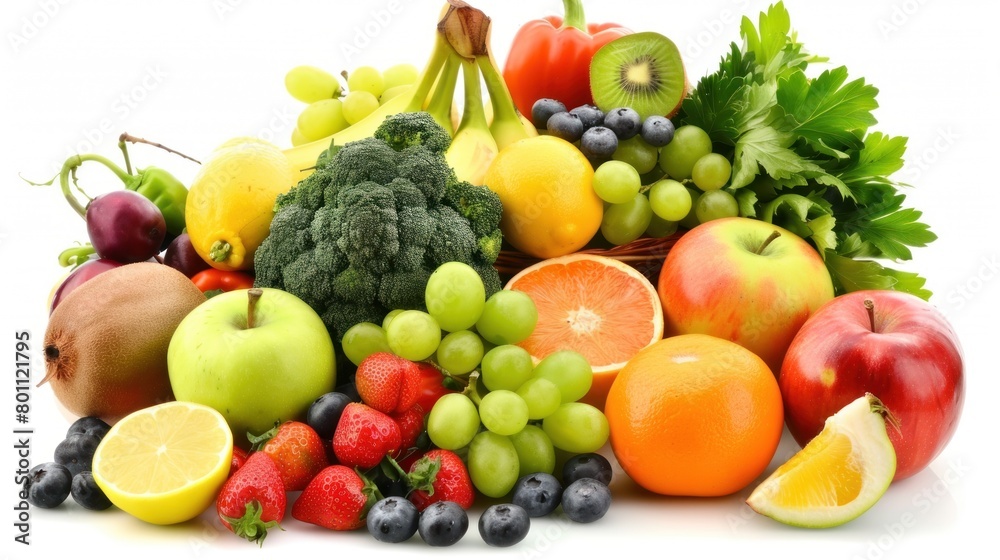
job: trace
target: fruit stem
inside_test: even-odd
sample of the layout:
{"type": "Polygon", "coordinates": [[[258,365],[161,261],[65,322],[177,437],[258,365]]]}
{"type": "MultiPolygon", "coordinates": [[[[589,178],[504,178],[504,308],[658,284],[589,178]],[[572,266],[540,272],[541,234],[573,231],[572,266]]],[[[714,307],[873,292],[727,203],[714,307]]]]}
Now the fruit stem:
{"type": "Polygon", "coordinates": [[[564,10],[563,28],[572,27],[580,30],[586,33],[588,32],[583,7],[581,0],[563,0],[564,10]]]}
{"type": "Polygon", "coordinates": [[[136,143],[144,143],[163,150],[169,153],[174,154],[199,164],[201,164],[201,162],[193,158],[182,153],[167,147],[159,143],[133,136],[124,131],[119,137],[119,141],[118,145],[124,156],[128,173],[132,173],[130,160],[125,142],[136,143]]]}
{"type": "Polygon", "coordinates": [[[256,305],[263,292],[261,288],[250,288],[248,291],[248,305],[247,324],[247,328],[251,329],[255,327],[256,317],[256,305]]]}
{"type": "Polygon", "coordinates": [[[778,230],[774,230],[754,252],[754,253],[758,255],[762,255],[764,251],[774,240],[778,238],[781,234],[778,230]]]}
{"type": "Polygon", "coordinates": [[[209,257],[215,262],[223,262],[227,260],[231,252],[232,248],[230,243],[220,240],[216,240],[210,248],[209,257]]]}
{"type": "Polygon", "coordinates": [[[875,306],[873,300],[869,299],[864,299],[864,307],[866,308],[868,316],[870,323],[870,328],[873,332],[877,332],[876,327],[875,312],[874,310],[875,306]]]}
{"type": "Polygon", "coordinates": [[[76,171],[85,161],[93,161],[102,164],[111,171],[130,189],[139,178],[128,173],[106,158],[95,154],[86,154],[84,155],[74,155],[66,160],[60,172],[59,177],[61,189],[66,199],[72,207],[82,218],[86,219],[86,207],[77,200],[70,190],[70,176],[72,175],[74,186],[76,186],[76,171]]]}

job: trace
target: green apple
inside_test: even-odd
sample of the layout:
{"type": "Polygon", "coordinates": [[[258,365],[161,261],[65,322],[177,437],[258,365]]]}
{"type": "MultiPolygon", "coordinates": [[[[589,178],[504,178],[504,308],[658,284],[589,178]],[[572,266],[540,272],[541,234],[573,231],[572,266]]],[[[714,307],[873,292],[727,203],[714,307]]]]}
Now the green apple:
{"type": "Polygon", "coordinates": [[[247,444],[246,433],[260,434],[274,426],[275,422],[303,418],[313,400],[336,387],[336,373],[333,343],[322,321],[315,311],[295,295],[277,289],[255,289],[226,292],[211,298],[191,311],[179,324],[170,341],[167,356],[169,378],[175,399],[203,404],[217,410],[226,418],[238,443],[247,444]]]}
{"type": "Polygon", "coordinates": [[[835,296],[831,278],[822,258],[814,248],[795,234],[769,223],[747,218],[735,217],[709,221],[690,230],[670,249],[659,277],[658,290],[664,311],[665,336],[694,333],[708,334],[738,343],[761,357],[776,376],[780,372],[782,360],[795,334],[812,313],[835,296]]]}

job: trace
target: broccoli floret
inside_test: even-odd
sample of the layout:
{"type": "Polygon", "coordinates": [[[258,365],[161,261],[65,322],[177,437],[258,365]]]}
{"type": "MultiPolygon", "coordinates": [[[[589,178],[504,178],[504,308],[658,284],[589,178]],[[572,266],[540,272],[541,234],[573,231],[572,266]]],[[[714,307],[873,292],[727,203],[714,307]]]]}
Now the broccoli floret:
{"type": "Polygon", "coordinates": [[[462,181],[449,185],[445,193],[446,202],[468,220],[473,232],[479,237],[488,236],[498,229],[502,215],[502,206],[499,196],[489,188],[462,181]]]}
{"type": "Polygon", "coordinates": [[[384,141],[395,150],[400,151],[412,146],[423,146],[435,154],[443,154],[451,144],[451,136],[426,112],[415,112],[413,113],[400,113],[387,117],[376,130],[373,136],[384,141]]]}
{"type": "MultiPolygon", "coordinates": [[[[410,140],[392,139],[399,151],[377,137],[347,144],[288,193],[277,198],[269,235],[254,254],[257,286],[280,288],[300,297],[320,315],[335,341],[339,341],[348,328],[362,321],[379,322],[393,308],[424,309],[424,291],[431,272],[446,261],[460,261],[471,265],[480,274],[489,295],[500,289],[500,280],[493,264],[502,240],[498,227],[499,203],[487,189],[459,182],[430,134],[417,133],[423,144],[416,145],[410,140]]],[[[401,134],[406,123],[423,123],[423,118],[399,120],[395,134],[401,134]]],[[[388,138],[388,127],[379,134],[388,138]]]]}
{"type": "Polygon", "coordinates": [[[399,154],[384,142],[374,138],[366,138],[361,140],[348,143],[341,149],[337,153],[329,163],[330,181],[333,185],[343,187],[370,181],[383,185],[387,184],[398,175],[396,168],[396,164],[399,154]]]}

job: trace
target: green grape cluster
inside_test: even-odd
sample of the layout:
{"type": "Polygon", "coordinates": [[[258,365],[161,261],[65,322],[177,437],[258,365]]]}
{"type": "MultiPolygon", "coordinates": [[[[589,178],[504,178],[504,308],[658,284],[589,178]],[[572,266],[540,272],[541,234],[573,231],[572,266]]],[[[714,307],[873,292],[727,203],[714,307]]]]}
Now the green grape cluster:
{"type": "Polygon", "coordinates": [[[298,116],[296,126],[292,133],[291,141],[294,146],[322,139],[342,130],[364,118],[390,99],[403,93],[418,80],[419,70],[411,64],[399,64],[382,71],[370,66],[362,66],[349,73],[345,73],[347,88],[346,94],[336,77],[323,69],[312,66],[296,66],[285,75],[285,87],[292,97],[307,104],[298,116]]]}

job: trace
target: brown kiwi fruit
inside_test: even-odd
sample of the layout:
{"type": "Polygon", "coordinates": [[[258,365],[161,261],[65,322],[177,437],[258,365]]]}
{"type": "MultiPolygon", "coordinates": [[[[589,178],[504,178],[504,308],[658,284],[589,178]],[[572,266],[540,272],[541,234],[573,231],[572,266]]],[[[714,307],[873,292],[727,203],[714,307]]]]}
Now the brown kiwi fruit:
{"type": "Polygon", "coordinates": [[[142,262],[122,266],[105,272],[85,282],[69,294],[50,315],[43,344],[46,374],[38,386],[48,383],[64,407],[78,416],[96,416],[110,424],[134,411],[173,399],[167,368],[167,351],[172,334],[182,319],[207,298],[187,277],[172,267],[156,263],[142,262]]]}
{"type": "Polygon", "coordinates": [[[643,120],[652,115],[672,116],[678,111],[689,87],[681,55],[675,43],[665,36],[655,32],[642,32],[623,36],[608,43],[598,50],[591,61],[590,72],[591,93],[596,105],[606,113],[616,108],[629,107],[635,110],[643,120]]]}

